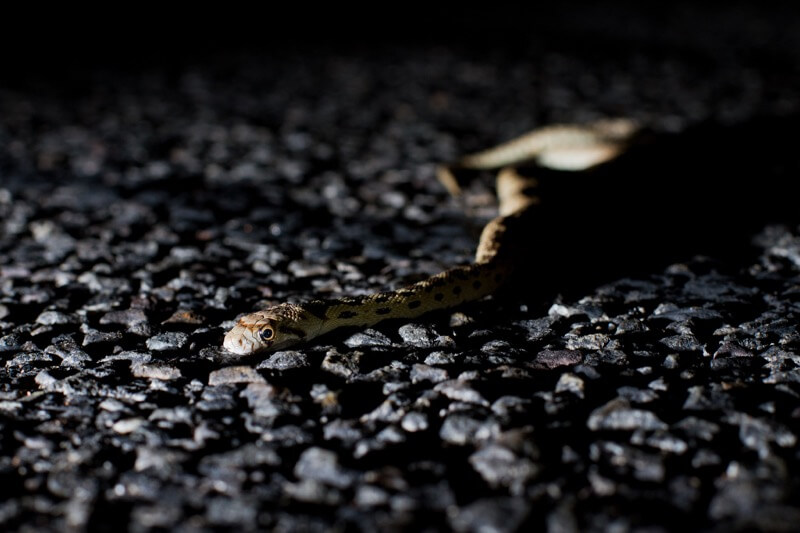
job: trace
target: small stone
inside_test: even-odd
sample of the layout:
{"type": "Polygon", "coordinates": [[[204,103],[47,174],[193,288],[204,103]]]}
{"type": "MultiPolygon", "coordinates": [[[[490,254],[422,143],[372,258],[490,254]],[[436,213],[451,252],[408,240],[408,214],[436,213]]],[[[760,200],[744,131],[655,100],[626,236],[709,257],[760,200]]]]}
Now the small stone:
{"type": "Polygon", "coordinates": [[[537,474],[538,468],[533,462],[526,458],[519,458],[508,448],[495,444],[490,444],[473,453],[469,458],[470,464],[492,488],[509,487],[514,494],[521,493],[526,483],[537,474]]]}
{"type": "Polygon", "coordinates": [[[524,329],[527,333],[526,341],[531,342],[538,341],[552,333],[551,324],[552,326],[553,320],[549,317],[546,317],[537,319],[521,321],[514,323],[524,329]]]}
{"type": "Polygon", "coordinates": [[[608,430],[633,430],[637,429],[648,430],[667,430],[667,425],[663,422],[652,412],[639,409],[631,408],[629,402],[621,398],[617,398],[596,409],[591,413],[587,421],[587,425],[591,431],[608,430]]]}
{"type": "Polygon", "coordinates": [[[691,463],[693,468],[702,468],[708,466],[715,466],[720,464],[721,460],[720,456],[711,450],[703,448],[700,448],[692,458],[692,462],[691,463]]]}
{"type": "Polygon", "coordinates": [[[118,400],[111,398],[107,398],[101,402],[98,406],[101,409],[110,412],[124,412],[128,411],[128,410],[124,403],[118,400]]]}
{"type": "Polygon", "coordinates": [[[684,321],[689,319],[702,320],[720,320],[724,317],[717,311],[700,307],[689,307],[685,308],[665,307],[660,307],[653,312],[653,317],[670,320],[676,322],[684,321]]]}
{"type": "Polygon", "coordinates": [[[413,364],[410,374],[411,383],[415,384],[424,381],[429,381],[433,383],[438,383],[447,380],[449,377],[448,372],[444,369],[437,368],[422,364],[413,364]]]}
{"type": "Polygon", "coordinates": [[[59,311],[43,311],[36,319],[36,323],[48,326],[70,324],[76,323],[76,319],[74,317],[59,311]]]}
{"type": "Polygon", "coordinates": [[[500,416],[507,417],[517,414],[524,415],[530,408],[531,400],[515,396],[506,395],[500,397],[492,404],[491,408],[493,412],[500,416]]]}
{"type": "Polygon", "coordinates": [[[451,444],[462,445],[473,443],[477,441],[489,439],[499,433],[499,425],[495,422],[484,422],[468,416],[460,414],[451,414],[445,420],[440,430],[439,435],[442,440],[451,444]]]}
{"type": "Polygon", "coordinates": [[[560,376],[555,389],[556,393],[569,392],[580,398],[584,398],[584,380],[572,373],[565,373],[560,376]]]}
{"type": "Polygon", "coordinates": [[[435,345],[436,333],[429,327],[418,324],[407,324],[400,327],[398,332],[404,343],[411,346],[421,348],[429,348],[435,345]]]}
{"type": "Polygon", "coordinates": [[[697,439],[705,441],[711,441],[720,430],[720,426],[716,423],[701,419],[694,416],[689,416],[674,424],[674,429],[679,429],[694,439],[697,439]]]}
{"type": "Polygon", "coordinates": [[[351,348],[355,348],[386,347],[391,346],[392,344],[391,340],[385,335],[375,330],[369,329],[356,333],[344,341],[345,345],[351,348]]]}
{"type": "MultiPolygon", "coordinates": [[[[283,487],[285,494],[297,501],[333,507],[341,504],[343,497],[339,491],[321,482],[311,479],[303,479],[296,483],[286,483],[283,487]]],[[[305,530],[308,524],[304,521],[302,526],[288,527],[278,530],[285,531],[298,531],[305,530]]],[[[325,530],[321,524],[316,531],[321,532],[325,530]]]]}
{"type": "Polygon", "coordinates": [[[645,441],[646,444],[650,446],[658,449],[664,452],[680,455],[684,453],[688,450],[688,445],[685,441],[674,436],[668,433],[663,433],[659,432],[648,437],[645,441]]]}
{"type": "Polygon", "coordinates": [[[0,411],[12,412],[22,408],[22,403],[15,401],[0,400],[0,411]]]}
{"type": "Polygon", "coordinates": [[[474,320],[463,312],[453,312],[450,317],[449,326],[452,328],[456,328],[464,326],[473,322],[474,320]]]}
{"type": "Polygon", "coordinates": [[[517,352],[508,341],[498,339],[494,339],[482,345],[480,349],[484,354],[489,354],[512,355],[517,352]]]}
{"type": "Polygon", "coordinates": [[[387,492],[373,485],[362,485],[358,487],[354,500],[357,507],[373,507],[385,505],[389,501],[389,496],[387,492]]]}
{"type": "Polygon", "coordinates": [[[429,425],[427,416],[423,413],[417,412],[409,412],[401,419],[401,428],[408,432],[414,432],[423,431],[427,429],[429,425]]]}
{"type": "Polygon", "coordinates": [[[117,433],[122,434],[129,434],[134,432],[138,430],[146,421],[142,418],[137,417],[133,418],[122,419],[116,422],[112,426],[112,430],[117,433]]]}
{"type": "Polygon", "coordinates": [[[323,433],[325,440],[337,439],[349,447],[356,442],[364,437],[360,428],[357,426],[355,421],[347,421],[340,419],[336,419],[325,425],[323,433]]]}
{"type": "Polygon", "coordinates": [[[126,310],[118,310],[108,312],[99,319],[99,324],[118,324],[127,326],[130,328],[141,323],[148,324],[148,319],[145,313],[142,309],[128,309],[126,310]]]}
{"type": "Polygon", "coordinates": [[[135,362],[135,361],[131,363],[131,372],[134,377],[141,378],[161,380],[165,381],[174,380],[182,377],[181,371],[176,367],[164,364],[135,362]]]}
{"type": "Polygon", "coordinates": [[[574,316],[583,315],[584,311],[577,307],[568,306],[563,304],[558,303],[552,305],[548,311],[548,314],[551,319],[565,318],[569,318],[574,316]]]}
{"type": "Polygon", "coordinates": [[[264,377],[254,368],[247,366],[232,366],[216,370],[211,372],[209,376],[209,385],[214,386],[243,383],[266,383],[264,377]]]}
{"type": "Polygon", "coordinates": [[[579,364],[583,359],[581,352],[572,350],[543,350],[536,355],[534,362],[545,367],[550,369],[557,368],[561,366],[569,366],[579,364]]]}
{"type": "Polygon", "coordinates": [[[438,383],[434,388],[434,390],[441,393],[450,399],[462,402],[476,404],[488,407],[489,403],[479,392],[472,388],[468,382],[460,380],[449,380],[438,383]]]}
{"type": "Polygon", "coordinates": [[[677,354],[668,354],[664,359],[662,366],[665,368],[673,370],[679,368],[679,358],[677,354]]]}
{"type": "Polygon", "coordinates": [[[702,351],[702,346],[694,335],[688,334],[682,334],[664,338],[660,341],[669,348],[681,352],[689,352],[702,351]]]}
{"type": "Polygon", "coordinates": [[[450,353],[441,352],[440,350],[435,352],[431,352],[425,359],[424,363],[427,365],[450,365],[455,363],[456,359],[454,355],[450,353]]]}
{"type": "Polygon", "coordinates": [[[82,347],[90,346],[99,344],[119,342],[123,338],[123,334],[119,331],[105,332],[94,329],[84,325],[80,328],[84,334],[84,338],[82,342],[82,347]]]}
{"type": "Polygon", "coordinates": [[[15,333],[11,333],[0,338],[0,353],[7,352],[12,352],[17,351],[21,348],[22,342],[20,335],[15,333]]]}
{"type": "Polygon", "coordinates": [[[287,267],[288,272],[296,278],[301,278],[325,276],[330,275],[330,268],[323,264],[314,264],[303,261],[291,261],[287,267]]]}
{"type": "Polygon", "coordinates": [[[660,398],[657,392],[651,389],[642,389],[635,387],[625,386],[617,388],[617,392],[620,397],[634,403],[648,403],[660,398]]]}
{"type": "Polygon", "coordinates": [[[612,349],[616,345],[618,345],[617,341],[611,341],[609,335],[600,333],[592,333],[592,334],[572,336],[567,339],[566,346],[567,350],[595,350],[612,349]]]}
{"type": "Polygon", "coordinates": [[[184,347],[187,343],[189,338],[188,334],[181,332],[165,332],[150,338],[146,341],[146,346],[153,351],[163,351],[178,350],[184,347]]]}
{"type": "Polygon", "coordinates": [[[146,363],[152,360],[152,355],[146,352],[130,351],[123,351],[119,353],[107,356],[100,360],[100,363],[104,363],[113,361],[126,360],[132,363],[137,362],[142,363],[146,363]]]}
{"type": "Polygon", "coordinates": [[[278,351],[269,355],[269,357],[258,364],[257,368],[261,370],[266,369],[271,370],[284,371],[294,369],[302,368],[310,366],[307,356],[303,353],[298,351],[278,351]]]}
{"type": "Polygon", "coordinates": [[[352,486],[356,479],[356,474],[346,469],[342,468],[339,464],[337,455],[332,451],[317,447],[311,447],[304,451],[300,456],[294,468],[294,475],[300,479],[318,481],[342,489],[352,486]]]}
{"type": "Polygon", "coordinates": [[[345,355],[340,353],[335,348],[328,350],[321,364],[321,369],[346,379],[357,375],[359,371],[359,362],[361,358],[361,352],[352,352],[345,355]]]}

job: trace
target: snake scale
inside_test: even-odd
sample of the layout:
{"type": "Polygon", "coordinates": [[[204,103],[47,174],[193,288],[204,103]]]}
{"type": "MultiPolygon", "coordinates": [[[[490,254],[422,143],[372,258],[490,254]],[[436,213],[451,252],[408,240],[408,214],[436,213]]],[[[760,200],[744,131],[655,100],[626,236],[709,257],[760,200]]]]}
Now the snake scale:
{"type": "Polygon", "coordinates": [[[498,215],[483,228],[473,264],[457,266],[401,289],[362,296],[327,300],[314,300],[301,304],[284,303],[243,316],[224,337],[223,348],[238,355],[278,351],[344,327],[368,327],[387,319],[414,318],[431,311],[454,307],[466,302],[479,299],[496,291],[510,276],[516,265],[516,257],[525,244],[520,237],[525,233],[515,229],[524,224],[539,200],[531,191],[537,186],[534,179],[523,177],[512,168],[524,162],[533,162],[541,166],[561,170],[583,170],[613,159],[625,150],[638,130],[637,124],[627,119],[608,119],[581,125],[555,125],[543,127],[493,148],[464,157],[453,165],[440,167],[437,177],[452,194],[458,194],[460,188],[451,169],[489,170],[501,169],[497,176],[498,215]]]}

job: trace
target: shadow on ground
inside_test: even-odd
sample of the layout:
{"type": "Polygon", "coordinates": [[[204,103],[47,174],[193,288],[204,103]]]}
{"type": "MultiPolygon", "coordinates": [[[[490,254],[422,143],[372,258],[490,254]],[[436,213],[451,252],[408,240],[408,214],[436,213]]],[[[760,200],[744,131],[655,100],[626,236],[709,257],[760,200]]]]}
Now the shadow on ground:
{"type": "Polygon", "coordinates": [[[586,172],[562,172],[538,168],[524,168],[521,173],[537,177],[543,202],[518,242],[526,242],[520,250],[525,269],[514,287],[515,292],[524,287],[526,291],[550,290],[567,295],[579,295],[597,284],[622,277],[661,271],[667,265],[700,255],[724,262],[734,260],[739,264],[757,253],[752,240],[768,224],[794,225],[800,221],[797,203],[800,191],[799,166],[792,135],[786,133],[798,130],[800,116],[783,118],[761,118],[732,127],[710,124],[696,126],[678,134],[646,133],[629,152],[612,162],[586,172]]]}

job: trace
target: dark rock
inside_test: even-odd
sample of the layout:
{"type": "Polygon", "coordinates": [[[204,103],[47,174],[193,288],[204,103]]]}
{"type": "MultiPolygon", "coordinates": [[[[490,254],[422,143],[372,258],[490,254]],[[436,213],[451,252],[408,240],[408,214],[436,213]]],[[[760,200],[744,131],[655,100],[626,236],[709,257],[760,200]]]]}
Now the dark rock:
{"type": "Polygon", "coordinates": [[[264,377],[253,368],[246,366],[235,366],[231,367],[227,367],[217,370],[211,372],[209,376],[209,385],[213,386],[243,383],[266,383],[264,377]]]}
{"type": "Polygon", "coordinates": [[[264,369],[282,371],[307,367],[310,365],[307,357],[304,353],[297,351],[282,351],[271,354],[257,365],[257,369],[264,369]]]}
{"type": "Polygon", "coordinates": [[[422,364],[414,364],[409,375],[412,383],[418,383],[422,381],[429,381],[433,383],[438,383],[447,380],[449,376],[446,370],[437,368],[422,364]]]}
{"type": "Polygon", "coordinates": [[[658,418],[653,412],[644,410],[631,408],[629,402],[621,398],[617,398],[594,410],[590,415],[587,421],[587,425],[591,431],[608,430],[632,430],[639,429],[649,431],[667,429],[667,425],[658,418]]]}
{"type": "Polygon", "coordinates": [[[445,442],[456,445],[474,444],[478,441],[486,440],[494,436],[499,431],[499,427],[495,422],[487,421],[483,421],[464,415],[456,414],[452,414],[445,419],[440,430],[439,435],[445,442]]]}
{"type": "Polygon", "coordinates": [[[469,459],[471,465],[492,488],[507,487],[514,494],[521,494],[526,483],[537,474],[538,468],[533,462],[526,458],[517,456],[508,448],[494,444],[490,444],[473,453],[469,459]]]}
{"type": "Polygon", "coordinates": [[[455,363],[456,359],[454,354],[447,353],[439,351],[435,351],[430,353],[425,359],[424,363],[427,365],[447,365],[455,363]]]}
{"type": "Polygon", "coordinates": [[[367,331],[356,333],[343,342],[350,348],[363,348],[386,347],[391,346],[392,342],[386,335],[374,330],[365,330],[367,331]]]}
{"type": "Polygon", "coordinates": [[[581,352],[572,350],[543,350],[537,354],[534,360],[537,363],[547,368],[556,368],[560,366],[568,366],[580,363],[583,359],[581,352]]]}
{"type": "Polygon", "coordinates": [[[132,362],[131,367],[131,372],[134,377],[169,381],[177,379],[181,377],[181,372],[177,367],[160,364],[154,364],[139,362],[132,362]]]}
{"type": "Polygon", "coordinates": [[[150,338],[146,342],[146,344],[149,349],[155,351],[167,351],[178,350],[184,347],[190,339],[186,333],[178,332],[165,332],[150,338]]]}
{"type": "Polygon", "coordinates": [[[51,311],[43,311],[37,318],[36,323],[49,326],[71,324],[76,322],[75,318],[69,315],[59,311],[51,311]]]}
{"type": "Polygon", "coordinates": [[[433,347],[437,336],[431,328],[418,324],[407,324],[400,327],[398,332],[404,343],[411,346],[422,348],[428,348],[433,347]]]}
{"type": "Polygon", "coordinates": [[[316,447],[311,447],[303,452],[294,467],[294,475],[301,479],[321,482],[342,489],[347,488],[353,485],[357,479],[355,473],[340,466],[336,454],[331,451],[316,447]]]}
{"type": "Polygon", "coordinates": [[[353,352],[345,355],[340,353],[335,349],[331,349],[326,354],[321,364],[322,369],[343,378],[350,378],[358,374],[359,370],[359,363],[361,356],[360,352],[353,352]]]}

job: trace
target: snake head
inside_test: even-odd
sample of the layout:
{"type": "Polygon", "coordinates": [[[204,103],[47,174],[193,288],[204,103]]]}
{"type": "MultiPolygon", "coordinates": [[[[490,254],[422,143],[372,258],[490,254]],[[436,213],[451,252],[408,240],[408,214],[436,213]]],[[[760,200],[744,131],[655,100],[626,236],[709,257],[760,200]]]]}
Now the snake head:
{"type": "Polygon", "coordinates": [[[223,344],[224,348],[238,355],[248,355],[263,351],[276,351],[284,349],[310,337],[309,332],[314,330],[308,313],[298,306],[291,304],[282,304],[267,309],[243,316],[233,328],[226,333],[223,344]]]}

